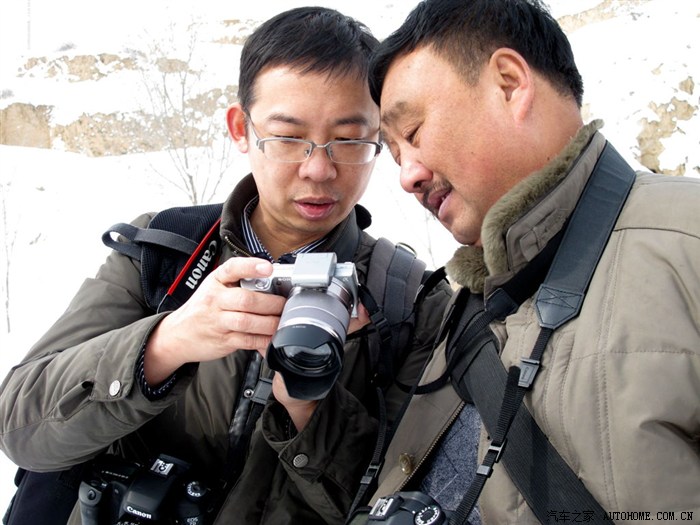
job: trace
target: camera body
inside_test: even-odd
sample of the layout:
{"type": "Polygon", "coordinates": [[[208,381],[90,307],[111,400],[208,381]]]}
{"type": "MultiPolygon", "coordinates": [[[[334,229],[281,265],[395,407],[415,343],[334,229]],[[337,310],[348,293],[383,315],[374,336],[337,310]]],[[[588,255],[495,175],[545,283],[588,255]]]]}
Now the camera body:
{"type": "Polygon", "coordinates": [[[156,525],[205,525],[211,490],[199,480],[190,476],[190,464],[176,458],[161,454],[148,468],[117,456],[107,455],[97,458],[79,487],[79,499],[81,515],[83,525],[102,525],[106,524],[135,525],[151,524],[156,525]]]}
{"type": "Polygon", "coordinates": [[[337,263],[337,255],[332,252],[324,252],[320,253],[303,253],[297,254],[295,262],[290,264],[274,263],[272,275],[265,278],[243,279],[240,287],[257,291],[289,297],[294,289],[328,289],[334,280],[353,295],[353,308],[356,304],[359,286],[354,263],[337,263]]]}
{"type": "Polygon", "coordinates": [[[283,375],[289,395],[298,399],[321,399],[327,394],[340,373],[349,320],[357,315],[359,284],[354,263],[337,263],[336,254],[331,252],[316,253],[299,253],[294,264],[274,263],[272,276],[265,278],[243,279],[240,284],[242,288],[285,296],[288,298],[281,316],[279,326],[268,349],[267,358],[269,366],[283,375]]]}
{"type": "Polygon", "coordinates": [[[391,525],[443,525],[447,523],[446,515],[435,500],[426,494],[415,491],[397,492],[390,496],[379,498],[371,510],[366,523],[370,525],[384,523],[391,525]]]}

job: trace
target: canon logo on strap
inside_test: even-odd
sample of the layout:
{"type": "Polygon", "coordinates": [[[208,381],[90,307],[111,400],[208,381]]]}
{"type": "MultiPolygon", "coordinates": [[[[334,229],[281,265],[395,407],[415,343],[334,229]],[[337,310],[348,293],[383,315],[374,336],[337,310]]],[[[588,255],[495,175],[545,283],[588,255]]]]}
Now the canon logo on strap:
{"type": "Polygon", "coordinates": [[[186,281],[186,286],[193,290],[197,287],[207,268],[216,255],[218,246],[218,241],[212,240],[209,245],[207,250],[202,255],[194,268],[191,272],[186,281]]]}

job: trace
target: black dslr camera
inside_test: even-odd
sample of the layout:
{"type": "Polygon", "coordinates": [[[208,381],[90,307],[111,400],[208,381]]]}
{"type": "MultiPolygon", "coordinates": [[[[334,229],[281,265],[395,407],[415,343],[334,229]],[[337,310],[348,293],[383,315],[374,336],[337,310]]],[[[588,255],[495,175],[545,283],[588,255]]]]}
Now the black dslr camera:
{"type": "Polygon", "coordinates": [[[190,465],[184,461],[162,454],[148,467],[110,454],[97,458],[79,488],[80,512],[83,525],[181,525],[205,525],[211,490],[190,475],[190,465]]]}
{"type": "Polygon", "coordinates": [[[392,525],[443,525],[447,523],[447,518],[437,502],[428,495],[415,491],[397,492],[390,496],[379,498],[371,510],[366,523],[370,525],[381,522],[392,525]]]}

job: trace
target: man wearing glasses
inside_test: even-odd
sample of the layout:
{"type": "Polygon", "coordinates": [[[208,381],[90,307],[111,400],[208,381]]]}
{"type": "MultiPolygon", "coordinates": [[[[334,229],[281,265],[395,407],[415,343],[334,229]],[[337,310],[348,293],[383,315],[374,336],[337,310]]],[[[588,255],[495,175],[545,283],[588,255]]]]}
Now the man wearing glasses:
{"type": "MultiPolygon", "coordinates": [[[[227,113],[229,132],[239,150],[249,156],[252,172],[235,187],[223,207],[219,232],[223,246],[218,267],[208,275],[182,307],[160,315],[147,310],[141,289],[141,265],[119,253],[112,253],[95,277],[84,284],[68,310],[9,375],[0,391],[0,447],[21,467],[42,471],[65,469],[108,450],[140,461],[163,452],[191,463],[210,480],[227,477],[228,470],[243,468],[239,476],[229,480],[219,500],[221,509],[213,523],[269,524],[304,523],[342,523],[374,448],[378,427],[375,390],[370,377],[369,339],[376,335],[364,308],[350,323],[341,376],[322,400],[291,398],[279,373],[273,377],[272,394],[238,463],[225,463],[239,400],[255,394],[245,386],[267,372],[261,360],[277,328],[286,298],[240,288],[241,279],[269,276],[274,262],[290,262],[305,252],[334,252],[339,262],[354,261],[360,282],[364,282],[376,240],[362,231],[370,222],[370,215],[357,204],[365,189],[379,151],[379,109],[370,96],[367,80],[368,59],[377,41],[363,25],[328,8],[298,8],[269,19],[246,41],[241,58],[238,102],[227,113]]],[[[398,378],[406,382],[417,376],[450,292],[443,284],[427,296],[416,312],[416,329],[398,378]]],[[[391,419],[402,396],[390,390],[386,398],[391,419]]],[[[133,224],[145,228],[153,214],[138,218],[133,224]]],[[[67,523],[80,523],[76,509],[67,523]]]]}

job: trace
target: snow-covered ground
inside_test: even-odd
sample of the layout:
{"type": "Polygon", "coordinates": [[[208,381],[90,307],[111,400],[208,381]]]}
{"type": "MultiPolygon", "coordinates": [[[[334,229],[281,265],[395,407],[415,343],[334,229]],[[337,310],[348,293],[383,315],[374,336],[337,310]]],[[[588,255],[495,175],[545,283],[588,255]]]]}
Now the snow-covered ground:
{"type": "MultiPolygon", "coordinates": [[[[63,310],[85,276],[92,276],[108,251],[100,242],[101,233],[113,223],[130,220],[143,211],[187,204],[181,196],[153,175],[152,166],[168,161],[159,153],[93,158],[63,151],[0,146],[0,181],[6,198],[0,202],[10,227],[4,232],[5,242],[15,241],[10,259],[0,253],[0,270],[10,263],[11,334],[0,328],[0,379],[63,310]]],[[[609,1],[617,15],[570,32],[570,36],[586,86],[585,101],[590,118],[605,118],[604,134],[635,167],[641,118],[658,119],[648,105],[682,100],[698,107],[698,86],[690,93],[679,89],[679,84],[689,78],[700,80],[699,50],[700,32],[700,3],[681,0],[609,1]]],[[[284,0],[239,3],[208,0],[186,5],[197,12],[181,12],[180,4],[166,1],[102,3],[74,0],[67,1],[30,0],[4,2],[0,15],[0,92],[12,90],[17,101],[56,105],[55,117],[67,120],[89,110],[112,112],[129,103],[129,89],[115,81],[112,96],[90,97],[90,83],[68,87],[54,79],[39,83],[14,76],[24,57],[50,55],[67,43],[73,44],[75,53],[117,52],[143,38],[144,27],[153,36],[166,29],[170,20],[202,16],[210,20],[233,19],[262,20],[279,11],[308,2],[284,0]]],[[[373,212],[374,223],[369,233],[409,243],[434,267],[443,264],[458,245],[434,220],[427,218],[418,204],[398,187],[398,170],[385,152],[377,163],[373,180],[362,202],[373,212]]],[[[333,7],[364,21],[380,39],[399,25],[414,3],[405,1],[384,4],[325,0],[313,3],[333,7]]],[[[672,167],[684,161],[688,167],[700,166],[700,118],[696,112],[691,120],[677,122],[681,131],[665,141],[662,165],[672,167]]],[[[0,515],[11,497],[14,466],[0,453],[0,515]]],[[[556,17],[581,12],[602,2],[560,0],[550,3],[556,17]]],[[[227,172],[228,189],[248,170],[246,158],[239,157],[227,172]]],[[[225,82],[234,83],[237,73],[220,68],[210,74],[229,75],[225,82]]],[[[235,58],[224,56],[232,47],[218,51],[226,61],[235,64],[235,58]]],[[[1,319],[5,319],[5,306],[0,306],[1,319]]],[[[0,98],[0,107],[9,102],[0,98]]]]}

